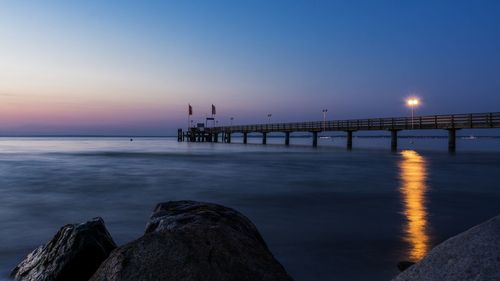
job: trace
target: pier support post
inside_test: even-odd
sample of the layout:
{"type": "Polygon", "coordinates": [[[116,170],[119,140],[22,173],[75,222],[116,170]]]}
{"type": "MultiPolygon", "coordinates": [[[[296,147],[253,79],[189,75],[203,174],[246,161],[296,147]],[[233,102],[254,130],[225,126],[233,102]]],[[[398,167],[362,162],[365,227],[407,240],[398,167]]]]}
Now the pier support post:
{"type": "Polygon", "coordinates": [[[232,133],[228,132],[226,137],[227,141],[225,142],[230,143],[231,143],[231,134],[232,133]]]}
{"type": "Polygon", "coordinates": [[[246,144],[247,144],[248,138],[248,134],[249,133],[245,132],[243,134],[243,143],[246,144]]]}
{"type": "Polygon", "coordinates": [[[263,132],[262,144],[267,144],[267,132],[263,132]]]}
{"type": "Polygon", "coordinates": [[[285,144],[286,146],[290,145],[290,132],[285,132],[285,144]]]}
{"type": "Polygon", "coordinates": [[[317,131],[313,131],[312,134],[313,134],[312,138],[313,138],[312,142],[312,146],[315,147],[317,147],[318,141],[318,133],[317,131]]]}
{"type": "Polygon", "coordinates": [[[177,138],[178,138],[178,142],[182,142],[183,140],[183,133],[182,129],[178,129],[178,133],[177,138]]]}
{"type": "Polygon", "coordinates": [[[347,149],[351,150],[352,149],[353,139],[353,131],[349,130],[348,132],[347,130],[347,149]]]}
{"type": "Polygon", "coordinates": [[[397,151],[398,141],[398,130],[391,130],[391,150],[393,151],[397,151]]]}
{"type": "Polygon", "coordinates": [[[213,134],[213,141],[217,143],[218,141],[218,133],[217,132],[213,134]]]}
{"type": "Polygon", "coordinates": [[[456,129],[452,128],[453,129],[448,129],[448,148],[449,152],[455,152],[456,148],[456,129]]]}

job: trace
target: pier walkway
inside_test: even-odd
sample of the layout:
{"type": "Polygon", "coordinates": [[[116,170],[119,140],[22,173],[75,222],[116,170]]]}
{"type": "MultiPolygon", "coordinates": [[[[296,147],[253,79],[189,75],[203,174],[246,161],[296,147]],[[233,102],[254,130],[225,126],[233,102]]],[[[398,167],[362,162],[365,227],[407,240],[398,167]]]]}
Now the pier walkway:
{"type": "Polygon", "coordinates": [[[456,148],[456,131],[463,129],[485,129],[500,128],[500,112],[495,112],[491,113],[482,113],[439,115],[407,117],[387,118],[379,118],[344,120],[317,121],[311,122],[275,123],[264,124],[242,125],[225,126],[205,128],[190,128],[186,133],[181,129],[178,130],[178,141],[207,142],[217,142],[220,140],[225,143],[231,143],[231,138],[232,134],[238,133],[243,135],[243,143],[247,143],[249,133],[262,133],[262,144],[267,144],[267,133],[280,132],[285,134],[285,145],[290,145],[290,134],[294,132],[310,132],[312,135],[312,144],[315,148],[318,144],[318,133],[329,131],[337,131],[346,132],[347,136],[347,148],[352,149],[352,143],[353,133],[359,131],[389,131],[391,134],[391,147],[393,150],[397,149],[397,140],[398,132],[404,130],[448,130],[448,149],[453,152],[456,148]]]}

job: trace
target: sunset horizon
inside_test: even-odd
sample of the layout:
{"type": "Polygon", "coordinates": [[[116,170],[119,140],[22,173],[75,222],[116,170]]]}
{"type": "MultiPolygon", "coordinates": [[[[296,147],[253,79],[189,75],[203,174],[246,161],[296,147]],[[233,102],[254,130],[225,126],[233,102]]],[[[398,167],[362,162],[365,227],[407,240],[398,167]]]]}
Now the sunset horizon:
{"type": "Polygon", "coordinates": [[[500,49],[500,19],[495,16],[500,8],[495,2],[470,3],[466,1],[418,4],[381,2],[358,6],[347,3],[322,2],[285,4],[281,2],[228,3],[223,1],[207,3],[169,3],[151,2],[144,6],[130,1],[83,2],[37,1],[18,2],[6,1],[0,4],[0,36],[5,39],[0,48],[0,135],[73,134],[80,132],[97,135],[118,134],[173,135],[178,127],[184,127],[188,102],[196,109],[194,117],[202,123],[212,104],[217,104],[220,122],[227,122],[230,117],[243,124],[266,122],[266,115],[271,111],[276,122],[321,120],[321,108],[329,108],[329,119],[344,119],[407,116],[408,112],[404,105],[407,96],[418,95],[425,103],[417,110],[420,115],[491,112],[500,101],[500,83],[495,74],[500,61],[496,50],[500,49]]]}

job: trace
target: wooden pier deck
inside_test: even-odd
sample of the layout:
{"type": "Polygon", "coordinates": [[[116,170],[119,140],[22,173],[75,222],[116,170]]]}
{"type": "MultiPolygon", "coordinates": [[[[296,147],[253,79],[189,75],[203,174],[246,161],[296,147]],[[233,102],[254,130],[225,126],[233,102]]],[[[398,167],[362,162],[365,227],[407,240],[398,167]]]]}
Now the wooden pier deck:
{"type": "Polygon", "coordinates": [[[318,143],[318,133],[328,131],[341,131],[347,133],[347,148],[352,149],[352,142],[353,132],[362,131],[387,131],[391,132],[391,149],[397,149],[397,135],[399,131],[406,130],[447,130],[449,138],[448,147],[450,151],[454,151],[456,147],[456,131],[463,129],[485,129],[500,128],[500,112],[491,112],[487,113],[454,114],[442,115],[420,116],[411,117],[379,118],[304,122],[276,123],[226,126],[203,128],[190,128],[185,134],[180,128],[177,140],[219,142],[219,135],[222,135],[222,142],[231,143],[231,135],[237,133],[243,134],[243,143],[247,143],[249,133],[262,133],[262,144],[267,144],[267,134],[273,132],[280,132],[285,134],[285,145],[289,145],[290,141],[290,134],[294,132],[310,132],[312,135],[312,144],[315,148],[318,143]]]}

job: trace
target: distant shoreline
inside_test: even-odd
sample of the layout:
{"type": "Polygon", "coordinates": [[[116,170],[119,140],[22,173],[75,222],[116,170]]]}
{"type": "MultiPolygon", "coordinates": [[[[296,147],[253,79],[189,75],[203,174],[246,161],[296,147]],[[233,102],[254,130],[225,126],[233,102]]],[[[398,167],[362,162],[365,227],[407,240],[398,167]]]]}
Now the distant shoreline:
{"type": "MultiPolygon", "coordinates": [[[[4,136],[0,136],[0,140],[2,138],[177,138],[177,136],[171,135],[160,136],[124,135],[6,135],[4,136]]],[[[408,138],[431,139],[447,139],[449,136],[442,135],[438,135],[434,136],[430,135],[401,135],[397,137],[403,139],[408,138]]],[[[390,135],[355,135],[354,138],[390,138],[390,135]]],[[[500,136],[490,135],[472,135],[477,139],[499,139],[500,136]]],[[[307,135],[293,135],[289,138],[311,138],[311,136],[307,135]]],[[[347,136],[341,135],[323,135],[323,137],[340,138],[344,138],[347,136]]],[[[284,138],[284,136],[276,135],[270,135],[267,137],[274,138],[284,138]]],[[[462,138],[472,136],[469,134],[462,135],[457,135],[457,138],[462,138]]],[[[249,135],[248,138],[260,138],[260,135],[249,135]]]]}

